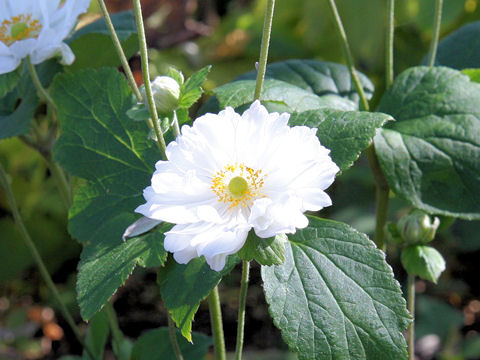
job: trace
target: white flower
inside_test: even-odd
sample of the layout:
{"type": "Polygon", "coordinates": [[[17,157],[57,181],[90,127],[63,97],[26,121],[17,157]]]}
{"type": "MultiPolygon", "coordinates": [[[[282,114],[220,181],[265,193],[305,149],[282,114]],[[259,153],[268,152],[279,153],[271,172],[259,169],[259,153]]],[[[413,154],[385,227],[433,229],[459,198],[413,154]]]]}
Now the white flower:
{"type": "Polygon", "coordinates": [[[306,210],[317,211],[332,204],[324,189],[331,185],[339,169],[329,156],[329,150],[319,144],[315,129],[302,126],[291,127],[287,125],[289,114],[268,113],[258,100],[241,116],[229,107],[217,114],[207,114],[197,119],[192,126],[183,126],[181,135],[167,146],[168,161],[158,161],[149,187],[144,190],[145,203],[134,210],[153,220],[177,224],[166,234],[164,245],[166,250],[174,253],[175,260],[180,263],[188,263],[192,258],[204,256],[212,269],[218,271],[224,268],[227,256],[239,251],[244,244],[248,233],[252,228],[259,237],[266,238],[285,233],[295,233],[297,228],[306,228],[309,219],[303,214],[306,210]]]}
{"type": "Polygon", "coordinates": [[[68,65],[74,61],[74,55],[70,48],[63,41],[69,34],[76,22],[78,15],[86,11],[91,0],[66,0],[62,6],[59,0],[0,0],[0,74],[11,72],[16,69],[24,58],[30,56],[32,64],[38,64],[52,57],[61,56],[61,63],[68,65]]]}

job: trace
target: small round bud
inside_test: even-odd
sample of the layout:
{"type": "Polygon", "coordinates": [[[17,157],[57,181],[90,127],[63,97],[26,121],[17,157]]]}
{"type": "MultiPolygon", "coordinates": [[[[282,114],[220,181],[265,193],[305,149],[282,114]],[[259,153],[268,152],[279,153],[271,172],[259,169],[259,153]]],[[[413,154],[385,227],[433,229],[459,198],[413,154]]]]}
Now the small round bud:
{"type": "Polygon", "coordinates": [[[440,224],[440,221],[436,216],[433,221],[429,215],[420,210],[414,210],[399,220],[398,225],[398,229],[404,241],[408,243],[415,244],[426,243],[432,241],[440,224]]]}
{"type": "MultiPolygon", "coordinates": [[[[153,96],[157,110],[161,114],[168,114],[172,112],[177,108],[178,102],[180,98],[180,86],[176,80],[168,76],[158,76],[151,83],[151,85],[153,96]]],[[[145,88],[141,87],[141,92],[144,99],[146,99],[145,88]]]]}

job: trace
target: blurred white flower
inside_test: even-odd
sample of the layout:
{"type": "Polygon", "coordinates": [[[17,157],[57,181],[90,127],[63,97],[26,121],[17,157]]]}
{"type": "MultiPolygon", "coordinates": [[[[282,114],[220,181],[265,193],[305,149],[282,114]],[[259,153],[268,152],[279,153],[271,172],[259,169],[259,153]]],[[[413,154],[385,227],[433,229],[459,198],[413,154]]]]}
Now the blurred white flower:
{"type": "Polygon", "coordinates": [[[329,150],[322,146],[316,136],[316,130],[303,126],[291,127],[287,125],[289,114],[268,113],[258,100],[241,116],[229,107],[217,114],[207,114],[197,119],[192,126],[183,126],[181,135],[167,146],[168,161],[158,161],[149,187],[144,190],[145,203],[134,210],[153,220],[177,224],[166,234],[164,245],[166,250],[174,253],[175,260],[180,263],[188,263],[192,258],[204,256],[212,269],[218,271],[224,268],[226,257],[239,251],[244,244],[249,230],[253,228],[258,237],[266,238],[285,233],[291,233],[308,225],[308,219],[303,213],[308,210],[317,211],[332,204],[324,189],[331,185],[339,169],[329,156],[329,150]]]}
{"type": "Polygon", "coordinates": [[[90,0],[67,0],[61,5],[59,0],[0,0],[0,74],[11,72],[16,69],[24,58],[30,56],[32,64],[38,64],[52,57],[60,56],[63,64],[70,65],[74,60],[74,55],[70,48],[62,41],[67,37],[74,26],[79,15],[87,10],[90,0]]]}

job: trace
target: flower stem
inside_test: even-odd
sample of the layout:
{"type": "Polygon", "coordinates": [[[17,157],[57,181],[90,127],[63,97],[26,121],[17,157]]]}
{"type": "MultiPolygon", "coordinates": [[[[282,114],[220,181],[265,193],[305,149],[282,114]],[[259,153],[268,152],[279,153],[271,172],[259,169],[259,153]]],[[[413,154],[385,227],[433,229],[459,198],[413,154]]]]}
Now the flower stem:
{"type": "Polygon", "coordinates": [[[238,320],[236,345],[235,360],[242,360],[242,354],[244,338],[245,311],[246,306],[247,288],[248,290],[249,274],[250,262],[243,259],[242,266],[242,272],[241,285],[239,299],[238,320]]]}
{"type": "Polygon", "coordinates": [[[254,100],[259,99],[261,94],[266,70],[271,31],[272,27],[274,10],[275,4],[275,0],[267,0],[263,31],[261,45],[257,76],[256,81],[256,85],[254,95],[254,100]]]}
{"type": "MultiPolygon", "coordinates": [[[[385,250],[384,233],[384,226],[386,221],[388,206],[388,201],[389,189],[378,161],[373,144],[367,148],[367,154],[369,162],[376,184],[376,201],[377,205],[376,214],[376,230],[374,239],[378,248],[385,250]]],[[[360,110],[369,111],[369,105],[363,88],[356,73],[353,59],[344,28],[334,0],[328,0],[329,7],[334,18],[338,35],[340,38],[344,55],[350,74],[360,98],[360,110]]]]}
{"type": "Polygon", "coordinates": [[[142,71],[147,101],[152,119],[154,129],[162,155],[162,159],[166,160],[166,145],[160,125],[151,87],[148,60],[148,53],[145,33],[141,8],[140,0],[133,0],[136,22],[140,48],[142,71]]]}
{"type": "Polygon", "coordinates": [[[142,101],[142,97],[140,92],[135,81],[134,77],[125,54],[121,45],[121,43],[117,35],[113,24],[110,17],[106,6],[104,0],[98,0],[98,3],[104,18],[118,56],[121,62],[128,81],[131,89],[138,101],[142,101]]]}
{"type": "Polygon", "coordinates": [[[80,344],[81,344],[88,353],[92,359],[96,359],[92,351],[83,340],[79,330],[66,306],[62,300],[39,253],[26,228],[24,224],[19,211],[5,171],[0,163],[0,180],[6,191],[7,196],[11,209],[14,220],[18,227],[26,245],[38,267],[41,275],[52,294],[58,303],[61,311],[65,319],[71,328],[80,344]]]}
{"type": "Polygon", "coordinates": [[[443,4],[443,0],[435,0],[434,18],[434,22],[433,27],[432,38],[430,46],[428,65],[431,67],[434,66],[436,55],[439,39],[441,24],[442,12],[443,4]]]}
{"type": "Polygon", "coordinates": [[[342,49],[350,74],[357,92],[360,98],[360,109],[365,111],[369,111],[369,105],[362,85],[355,70],[353,58],[344,28],[340,17],[334,0],[328,0],[328,4],[333,17],[338,36],[340,37],[342,49]]]}
{"type": "Polygon", "coordinates": [[[40,79],[39,78],[34,65],[32,64],[29,56],[27,56],[26,59],[27,67],[34,84],[37,90],[46,102],[54,109],[56,109],[55,103],[51,97],[41,83],[40,79]]]}
{"type": "Polygon", "coordinates": [[[177,360],[183,360],[183,356],[177,340],[174,322],[173,321],[170,314],[167,309],[167,311],[168,325],[171,344],[175,354],[177,360]]]}
{"type": "Polygon", "coordinates": [[[222,317],[218,289],[217,285],[210,293],[208,297],[208,303],[209,307],[212,330],[214,340],[215,360],[226,360],[226,352],[225,347],[223,326],[222,321],[222,317]]]}
{"type": "MultiPolygon", "coordinates": [[[[414,318],[415,312],[415,276],[409,274],[407,282],[407,288],[408,304],[407,302],[408,309],[412,317],[414,318]]],[[[415,346],[414,325],[414,319],[408,329],[408,360],[415,360],[415,354],[414,356],[415,351],[414,344],[415,346]]]]}
{"type": "Polygon", "coordinates": [[[394,74],[393,64],[394,60],[393,61],[394,47],[393,48],[394,40],[394,16],[395,0],[388,0],[387,7],[387,19],[386,54],[386,90],[393,84],[394,74]]]}

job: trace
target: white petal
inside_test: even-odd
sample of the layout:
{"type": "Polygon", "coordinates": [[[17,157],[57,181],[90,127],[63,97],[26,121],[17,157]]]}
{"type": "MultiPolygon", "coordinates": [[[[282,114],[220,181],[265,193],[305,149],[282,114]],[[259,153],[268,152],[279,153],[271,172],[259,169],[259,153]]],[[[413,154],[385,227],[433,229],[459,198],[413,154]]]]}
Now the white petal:
{"type": "Polygon", "coordinates": [[[0,43],[0,74],[8,73],[15,70],[20,64],[22,59],[17,57],[12,54],[7,46],[1,42],[0,43]]]}
{"type": "Polygon", "coordinates": [[[136,236],[144,233],[150,230],[154,227],[161,223],[162,221],[151,219],[146,217],[142,217],[136,221],[129,226],[127,228],[121,238],[125,241],[127,238],[136,236]]]}
{"type": "Polygon", "coordinates": [[[256,200],[253,206],[248,222],[254,229],[256,234],[260,237],[265,238],[273,237],[278,234],[287,233],[295,233],[296,228],[305,228],[308,224],[308,219],[303,215],[302,206],[302,199],[295,197],[290,197],[286,195],[274,202],[270,199],[260,199],[256,200]]]}
{"type": "Polygon", "coordinates": [[[244,244],[250,227],[245,224],[240,224],[231,228],[228,224],[213,224],[205,222],[185,225],[177,225],[170,231],[166,235],[164,245],[166,250],[174,253],[175,259],[180,258],[184,264],[195,257],[204,256],[207,262],[213,270],[218,271],[222,270],[225,265],[225,260],[228,255],[238,252],[244,244]]]}

